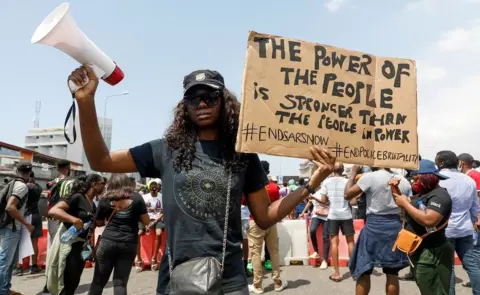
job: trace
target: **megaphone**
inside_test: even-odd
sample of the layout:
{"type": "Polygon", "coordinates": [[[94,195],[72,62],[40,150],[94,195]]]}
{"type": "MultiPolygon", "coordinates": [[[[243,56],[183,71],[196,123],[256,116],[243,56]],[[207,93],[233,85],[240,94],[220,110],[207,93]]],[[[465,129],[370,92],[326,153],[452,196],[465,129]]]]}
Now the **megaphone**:
{"type": "MultiPolygon", "coordinates": [[[[32,44],[38,43],[48,45],[59,49],[73,58],[81,64],[89,64],[92,68],[96,76],[112,86],[117,84],[123,80],[124,74],[122,70],[99,48],[79,29],[69,12],[70,7],[69,3],[62,3],[51,12],[36,29],[31,39],[32,44]]],[[[77,85],[73,82],[69,80],[69,88],[73,93],[88,83],[88,80],[81,85],[77,85]]]]}

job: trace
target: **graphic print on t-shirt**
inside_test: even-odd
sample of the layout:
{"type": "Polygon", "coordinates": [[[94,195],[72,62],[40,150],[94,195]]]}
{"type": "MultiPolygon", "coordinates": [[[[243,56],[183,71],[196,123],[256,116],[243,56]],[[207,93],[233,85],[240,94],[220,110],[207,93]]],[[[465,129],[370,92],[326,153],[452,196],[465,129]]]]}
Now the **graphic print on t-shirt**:
{"type": "Polygon", "coordinates": [[[146,207],[148,211],[148,213],[151,219],[157,219],[159,216],[161,212],[162,206],[161,199],[160,195],[157,195],[157,197],[150,197],[146,203],[146,207]]]}
{"type": "MultiPolygon", "coordinates": [[[[176,174],[174,177],[174,196],[177,203],[181,210],[194,219],[205,222],[225,220],[225,210],[227,193],[228,177],[224,167],[214,162],[213,160],[220,160],[212,158],[203,158],[194,158],[192,165],[192,169],[182,174],[176,174]]],[[[230,201],[230,213],[234,211],[235,207],[235,202],[230,201]]]]}

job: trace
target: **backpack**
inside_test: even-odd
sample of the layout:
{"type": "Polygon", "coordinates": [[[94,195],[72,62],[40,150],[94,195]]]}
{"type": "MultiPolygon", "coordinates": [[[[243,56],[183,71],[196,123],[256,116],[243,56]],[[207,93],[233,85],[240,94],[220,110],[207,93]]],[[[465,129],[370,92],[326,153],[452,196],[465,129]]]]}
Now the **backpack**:
{"type": "Polygon", "coordinates": [[[41,194],[38,202],[38,206],[40,215],[44,217],[48,217],[48,212],[51,207],[50,206],[49,202],[51,195],[51,191],[49,190],[43,190],[41,194]]]}
{"type": "Polygon", "coordinates": [[[75,180],[74,178],[64,178],[62,179],[58,179],[53,182],[56,182],[52,188],[44,194],[42,192],[43,198],[44,200],[47,195],[48,199],[48,209],[49,209],[54,206],[59,202],[66,199],[70,194],[72,188],[74,184],[75,180]]]}
{"type": "MultiPolygon", "coordinates": [[[[16,178],[10,182],[0,190],[0,229],[4,228],[11,223],[13,223],[13,226],[12,231],[16,231],[14,220],[7,212],[6,210],[6,206],[8,201],[8,198],[12,196],[12,194],[15,182],[19,181],[25,184],[25,180],[21,178],[16,178]]],[[[24,197],[18,205],[17,208],[21,208],[27,199],[27,197],[24,197]]]]}

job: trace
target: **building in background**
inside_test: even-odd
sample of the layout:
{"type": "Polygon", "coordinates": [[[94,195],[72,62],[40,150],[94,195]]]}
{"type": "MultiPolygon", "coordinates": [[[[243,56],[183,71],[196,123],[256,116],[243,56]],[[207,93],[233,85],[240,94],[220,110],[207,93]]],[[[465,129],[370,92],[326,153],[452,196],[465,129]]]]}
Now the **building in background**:
{"type": "MultiPolygon", "coordinates": [[[[75,123],[77,136],[76,142],[72,144],[68,143],[64,135],[64,127],[44,128],[34,128],[29,130],[25,138],[25,148],[56,158],[65,159],[82,164],[84,169],[87,173],[91,173],[92,171],[88,162],[83,147],[78,117],[75,123]]],[[[112,137],[112,119],[100,117],[98,119],[100,130],[104,138],[106,145],[110,150],[112,137]]],[[[71,120],[67,127],[67,133],[71,140],[73,139],[73,133],[72,122],[71,120]]]]}
{"type": "Polygon", "coordinates": [[[305,161],[299,164],[299,177],[302,178],[310,178],[312,174],[315,170],[316,166],[312,161],[306,160],[305,161]]]}
{"type": "MultiPolygon", "coordinates": [[[[32,162],[33,169],[32,169],[35,174],[38,183],[44,187],[47,182],[57,177],[58,173],[56,169],[56,164],[61,158],[54,157],[49,155],[3,142],[0,142],[0,180],[3,184],[3,178],[15,176],[17,163],[21,160],[28,160],[32,162]]],[[[81,163],[70,161],[73,174],[73,176],[85,174],[81,163]]]]}

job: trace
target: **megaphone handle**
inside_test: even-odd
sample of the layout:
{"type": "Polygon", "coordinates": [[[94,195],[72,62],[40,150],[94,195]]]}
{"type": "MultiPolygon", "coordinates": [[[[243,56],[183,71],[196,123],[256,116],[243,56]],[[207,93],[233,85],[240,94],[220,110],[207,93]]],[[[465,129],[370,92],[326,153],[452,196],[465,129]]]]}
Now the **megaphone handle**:
{"type": "MultiPolygon", "coordinates": [[[[71,92],[74,93],[79,89],[87,85],[89,81],[89,79],[90,78],[86,77],[86,81],[80,85],[78,85],[72,81],[70,80],[68,81],[68,85],[71,92]]],[[[92,63],[87,64],[91,67],[97,78],[102,78],[105,74],[105,72],[101,69],[92,63]]]]}
{"type": "Polygon", "coordinates": [[[89,80],[89,78],[87,77],[85,82],[80,85],[78,85],[72,81],[70,80],[68,81],[68,85],[71,92],[74,93],[81,88],[82,88],[88,84],[89,80]]]}

